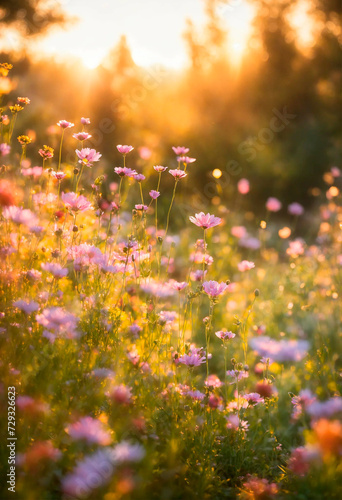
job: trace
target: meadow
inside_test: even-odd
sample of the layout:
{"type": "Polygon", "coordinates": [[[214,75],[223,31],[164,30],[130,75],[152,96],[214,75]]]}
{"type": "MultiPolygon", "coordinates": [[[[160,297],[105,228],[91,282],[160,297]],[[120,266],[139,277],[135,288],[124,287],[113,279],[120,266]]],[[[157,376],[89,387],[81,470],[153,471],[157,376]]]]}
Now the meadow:
{"type": "MultiPolygon", "coordinates": [[[[308,212],[297,199],[287,206],[270,191],[261,219],[249,210],[238,209],[254,188],[245,177],[239,180],[234,203],[224,194],[210,205],[210,213],[197,209],[181,211],[192,203],[183,189],[196,178],[196,151],[174,144],[172,161],[166,166],[137,162],[137,145],[115,145],[116,163],[112,167],[113,183],[101,169],[102,152],[88,147],[90,118],[81,117],[73,124],[61,116],[54,133],[60,142],[57,148],[35,142],[34,133],[21,125],[25,109],[31,105],[29,96],[1,102],[0,177],[0,273],[1,406],[4,419],[2,443],[15,437],[15,494],[11,488],[9,447],[2,447],[1,458],[3,484],[1,497],[30,500],[85,499],[99,500],[252,499],[286,499],[313,500],[342,498],[341,308],[342,250],[341,172],[337,166],[325,166],[323,190],[316,189],[316,205],[308,212]],[[286,224],[277,214],[286,208],[286,224]],[[39,154],[40,162],[32,162],[29,156],[39,154]]],[[[7,79],[12,66],[0,64],[2,77],[7,79]]]]}

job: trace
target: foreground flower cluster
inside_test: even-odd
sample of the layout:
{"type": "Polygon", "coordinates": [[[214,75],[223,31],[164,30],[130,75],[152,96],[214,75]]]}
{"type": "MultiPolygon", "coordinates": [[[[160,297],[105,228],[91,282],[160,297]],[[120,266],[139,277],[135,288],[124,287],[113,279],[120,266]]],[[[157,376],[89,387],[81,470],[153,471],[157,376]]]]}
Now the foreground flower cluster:
{"type": "MultiPolygon", "coordinates": [[[[1,400],[5,409],[8,385],[16,387],[17,435],[16,492],[23,499],[29,490],[34,498],[89,499],[236,498],[319,498],[329,490],[331,498],[337,498],[342,450],[342,416],[339,303],[342,275],[341,231],[342,213],[338,205],[340,172],[335,166],[325,177],[326,197],[315,216],[308,215],[297,201],[288,206],[292,227],[273,224],[271,213],[281,210],[282,202],[271,196],[266,203],[264,221],[247,226],[243,215],[224,205],[189,215],[177,212],[177,194],[196,171],[188,148],[176,145],[171,166],[146,165],[143,170],[135,164],[133,145],[117,145],[118,165],[103,171],[101,153],[88,146],[90,118],[81,118],[79,123],[59,120],[60,138],[58,152],[48,145],[36,146],[22,129],[17,117],[31,101],[20,98],[1,111],[1,166],[0,189],[1,222],[1,287],[0,304],[2,363],[1,400]],[[298,218],[305,217],[316,228],[314,236],[296,230],[298,218]],[[63,152],[73,144],[74,164],[65,163],[63,152]],[[179,216],[186,226],[175,234],[179,216]],[[30,161],[28,153],[41,159],[39,166],[30,161]],[[21,149],[18,155],[13,139],[18,136],[21,149]]],[[[246,179],[239,180],[240,196],[248,196],[250,186],[246,179]]],[[[9,67],[1,65],[6,77],[9,67]]]]}

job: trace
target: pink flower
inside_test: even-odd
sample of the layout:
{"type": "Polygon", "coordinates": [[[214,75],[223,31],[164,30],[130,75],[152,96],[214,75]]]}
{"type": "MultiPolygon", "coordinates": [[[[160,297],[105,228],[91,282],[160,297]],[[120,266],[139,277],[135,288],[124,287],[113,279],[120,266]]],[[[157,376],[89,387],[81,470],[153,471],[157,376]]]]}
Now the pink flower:
{"type": "Polygon", "coordinates": [[[79,163],[87,166],[90,167],[93,165],[93,162],[98,162],[102,155],[94,150],[96,149],[85,148],[80,151],[76,149],[76,153],[79,159],[79,163]]]}
{"type": "Polygon", "coordinates": [[[134,178],[137,182],[141,182],[145,180],[145,176],[142,174],[138,174],[138,173],[134,175],[134,178]]]}
{"type": "Polygon", "coordinates": [[[203,270],[197,270],[190,273],[190,277],[192,281],[202,281],[207,273],[207,271],[205,270],[203,275],[203,270]]]}
{"type": "Polygon", "coordinates": [[[179,282],[174,280],[170,280],[169,283],[172,288],[178,291],[180,291],[187,287],[188,285],[188,283],[186,282],[179,282]]]}
{"type": "Polygon", "coordinates": [[[115,403],[127,405],[131,402],[132,396],[131,388],[122,384],[110,388],[110,389],[106,395],[115,403]]]}
{"type": "Polygon", "coordinates": [[[70,193],[62,193],[61,197],[63,202],[65,206],[71,210],[71,211],[78,212],[78,211],[83,212],[92,208],[91,204],[83,195],[77,196],[77,194],[73,192],[68,192],[70,193]]]}
{"type": "Polygon", "coordinates": [[[237,370],[228,370],[226,373],[227,375],[233,378],[238,381],[242,380],[244,378],[248,378],[249,374],[248,371],[241,370],[243,371],[237,370]]]}
{"type": "Polygon", "coordinates": [[[74,138],[78,140],[83,142],[83,141],[91,138],[93,136],[86,132],[81,132],[73,134],[73,138],[74,138]]]}
{"type": "Polygon", "coordinates": [[[231,416],[226,417],[227,421],[227,428],[230,429],[238,430],[239,428],[245,430],[245,431],[248,430],[249,425],[247,421],[240,420],[238,415],[234,414],[230,415],[231,416]]]}
{"type": "Polygon", "coordinates": [[[10,145],[9,145],[5,143],[1,143],[0,146],[0,157],[3,156],[8,155],[10,153],[11,149],[10,145]]]}
{"type": "Polygon", "coordinates": [[[155,171],[159,172],[160,173],[161,173],[167,170],[168,167],[160,166],[162,165],[158,165],[153,167],[155,171]]]}
{"type": "Polygon", "coordinates": [[[52,171],[51,174],[51,176],[55,178],[55,179],[59,181],[63,180],[66,176],[67,175],[63,172],[61,171],[55,172],[57,171],[52,171]]]}
{"type": "Polygon", "coordinates": [[[41,267],[44,271],[49,272],[56,278],[62,278],[68,275],[68,269],[62,267],[60,264],[56,263],[46,263],[41,265],[41,267]]]}
{"type": "Polygon", "coordinates": [[[289,248],[287,248],[286,253],[291,256],[291,257],[296,258],[300,255],[303,255],[304,253],[304,246],[302,240],[298,240],[300,239],[293,241],[289,242],[289,248]]]}
{"type": "Polygon", "coordinates": [[[79,421],[69,425],[65,430],[70,436],[74,440],[84,440],[90,444],[98,444],[104,446],[109,445],[112,440],[110,433],[106,430],[104,424],[100,421],[96,419],[89,417],[83,417],[79,421]]]}
{"type": "Polygon", "coordinates": [[[134,148],[132,146],[126,145],[117,145],[117,149],[121,154],[125,155],[131,152],[134,148]]]}
{"type": "Polygon", "coordinates": [[[177,156],[181,155],[185,155],[189,152],[189,148],[183,147],[184,146],[179,146],[177,147],[172,147],[172,148],[174,152],[177,156]]]}
{"type": "Polygon", "coordinates": [[[59,307],[45,308],[42,313],[36,316],[36,321],[47,329],[52,331],[58,334],[64,334],[68,338],[74,338],[78,336],[76,329],[79,319],[72,314],[59,307]]]}
{"type": "Polygon", "coordinates": [[[190,221],[199,227],[206,229],[214,227],[218,225],[222,222],[222,219],[213,215],[208,214],[210,213],[204,214],[204,212],[200,212],[199,214],[195,214],[195,217],[191,216],[189,217],[190,221]]]}
{"type": "Polygon", "coordinates": [[[248,180],[243,178],[244,179],[240,179],[237,185],[238,189],[239,192],[244,195],[248,193],[250,189],[250,185],[248,180]]]}
{"type": "Polygon", "coordinates": [[[208,377],[205,381],[205,386],[210,387],[216,388],[220,388],[223,385],[219,378],[214,374],[212,374],[208,376],[208,377]]]}
{"type": "Polygon", "coordinates": [[[123,441],[116,445],[111,453],[111,456],[114,463],[120,464],[128,462],[140,462],[145,455],[145,451],[143,447],[139,444],[132,444],[127,441],[123,441]]]}
{"type": "Polygon", "coordinates": [[[18,300],[13,303],[14,306],[27,314],[31,314],[31,313],[36,311],[39,309],[39,305],[37,302],[33,301],[25,302],[27,301],[22,300],[18,300]]]}
{"type": "Polygon", "coordinates": [[[289,470],[293,473],[299,476],[305,476],[309,471],[310,467],[313,462],[318,462],[321,458],[320,454],[319,449],[312,446],[308,445],[304,447],[299,447],[293,450],[290,457],[288,465],[289,470]]]}
{"type": "Polygon", "coordinates": [[[148,147],[144,146],[143,146],[138,149],[138,150],[140,158],[144,160],[149,160],[152,154],[152,152],[148,147]]]}
{"type": "Polygon", "coordinates": [[[90,124],[90,120],[91,119],[87,118],[82,117],[81,120],[81,124],[85,125],[89,125],[90,124]]]}
{"type": "Polygon", "coordinates": [[[242,395],[243,398],[248,401],[249,404],[253,404],[264,403],[264,398],[261,397],[260,394],[256,393],[248,393],[250,394],[246,394],[242,395]]]}
{"type": "Polygon", "coordinates": [[[186,177],[188,175],[185,172],[179,169],[175,169],[173,170],[169,170],[169,172],[175,179],[177,181],[182,178],[186,177]]]}
{"type": "Polygon", "coordinates": [[[146,205],[140,204],[136,204],[135,207],[136,210],[141,211],[147,211],[149,207],[146,205]]]}
{"type": "Polygon", "coordinates": [[[228,287],[228,285],[224,282],[219,283],[216,281],[211,280],[203,283],[203,288],[205,293],[211,298],[215,298],[224,293],[224,292],[228,287]]]}
{"type": "Polygon", "coordinates": [[[280,201],[276,198],[275,197],[271,197],[267,199],[266,206],[267,210],[272,211],[270,212],[275,212],[279,211],[282,207],[282,205],[280,201]]]}
{"type": "Polygon", "coordinates": [[[178,156],[177,159],[177,161],[185,164],[189,164],[195,162],[196,160],[196,158],[192,158],[187,156],[178,156]]]}
{"type": "Polygon", "coordinates": [[[74,126],[74,124],[65,120],[61,120],[56,124],[63,129],[65,129],[70,128],[74,126]]]}
{"type": "Polygon", "coordinates": [[[304,213],[304,209],[302,205],[296,202],[294,202],[288,206],[288,212],[292,215],[299,216],[303,214],[304,213]]]}
{"type": "Polygon", "coordinates": [[[238,269],[240,272],[244,272],[253,269],[255,266],[254,262],[249,261],[245,260],[244,260],[239,263],[238,264],[238,269]]]}
{"type": "Polygon", "coordinates": [[[331,173],[333,177],[339,177],[341,174],[341,172],[339,168],[335,166],[331,168],[331,173]]]}
{"type": "Polygon", "coordinates": [[[149,193],[150,197],[154,200],[155,200],[160,196],[160,192],[155,190],[151,190],[149,193]]]}
{"type": "Polygon", "coordinates": [[[22,224],[30,228],[37,224],[37,218],[34,213],[27,209],[23,209],[19,207],[12,205],[13,206],[8,206],[3,209],[3,218],[11,220],[16,224],[20,225],[22,224]]]}
{"type": "Polygon", "coordinates": [[[22,169],[21,172],[24,176],[31,176],[35,179],[41,176],[42,172],[43,172],[43,168],[38,166],[34,166],[36,167],[22,169]]]}
{"type": "Polygon", "coordinates": [[[239,239],[241,238],[245,238],[247,235],[247,231],[245,227],[243,226],[233,226],[231,229],[231,234],[235,237],[239,239]]]}
{"type": "Polygon", "coordinates": [[[215,332],[215,335],[219,338],[224,341],[232,339],[236,336],[236,334],[230,331],[226,331],[226,330],[224,331],[219,331],[215,332]]]}
{"type": "Polygon", "coordinates": [[[114,170],[119,176],[124,177],[124,176],[129,177],[133,177],[138,174],[137,173],[136,170],[131,169],[126,167],[115,167],[114,170]]]}

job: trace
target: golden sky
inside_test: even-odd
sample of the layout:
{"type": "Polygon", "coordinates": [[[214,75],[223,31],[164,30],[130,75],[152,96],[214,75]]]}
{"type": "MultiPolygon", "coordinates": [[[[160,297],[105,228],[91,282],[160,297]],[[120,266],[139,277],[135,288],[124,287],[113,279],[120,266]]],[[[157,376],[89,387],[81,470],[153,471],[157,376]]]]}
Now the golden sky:
{"type": "MultiPolygon", "coordinates": [[[[134,59],[137,64],[145,66],[161,63],[167,67],[179,69],[186,63],[186,54],[182,37],[186,24],[186,19],[190,18],[197,26],[201,26],[205,20],[203,6],[203,2],[199,0],[61,0],[62,5],[68,13],[79,18],[79,22],[66,30],[57,29],[46,38],[39,43],[39,50],[49,54],[54,54],[58,57],[64,57],[70,55],[79,57],[88,68],[94,68],[99,64],[110,48],[114,46],[123,34],[127,36],[128,41],[134,59]]],[[[229,4],[219,9],[219,14],[229,30],[230,50],[232,57],[238,60],[247,42],[253,16],[253,8],[244,0],[230,0],[229,4]]]]}

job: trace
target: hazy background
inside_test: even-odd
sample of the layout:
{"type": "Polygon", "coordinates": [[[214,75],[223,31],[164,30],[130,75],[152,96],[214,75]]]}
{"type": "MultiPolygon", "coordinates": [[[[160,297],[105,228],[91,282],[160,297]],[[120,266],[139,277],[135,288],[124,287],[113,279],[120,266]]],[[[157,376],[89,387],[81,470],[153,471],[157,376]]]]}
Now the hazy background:
{"type": "MultiPolygon", "coordinates": [[[[341,162],[341,5],[339,0],[233,0],[229,1],[211,0],[68,0],[58,1],[0,0],[0,62],[13,62],[14,88],[7,94],[10,101],[18,96],[28,96],[32,103],[20,116],[20,134],[35,129],[37,136],[28,153],[38,165],[37,149],[44,143],[57,147],[59,139],[53,126],[60,118],[75,122],[74,132],[80,131],[79,120],[81,116],[90,117],[93,139],[87,144],[103,153],[103,162],[98,168],[114,179],[113,168],[119,162],[115,144],[132,144],[136,148],[129,159],[130,165],[146,174],[154,164],[175,165],[171,145],[187,145],[197,162],[189,166],[194,174],[185,189],[195,192],[200,204],[235,203],[237,182],[243,177],[251,181],[251,194],[243,203],[255,211],[262,208],[268,196],[278,196],[285,202],[297,201],[309,206],[322,183],[322,173],[341,162]],[[214,179],[212,173],[215,168],[222,172],[220,179],[214,179]]],[[[69,133],[70,151],[77,146],[69,133]]]]}

